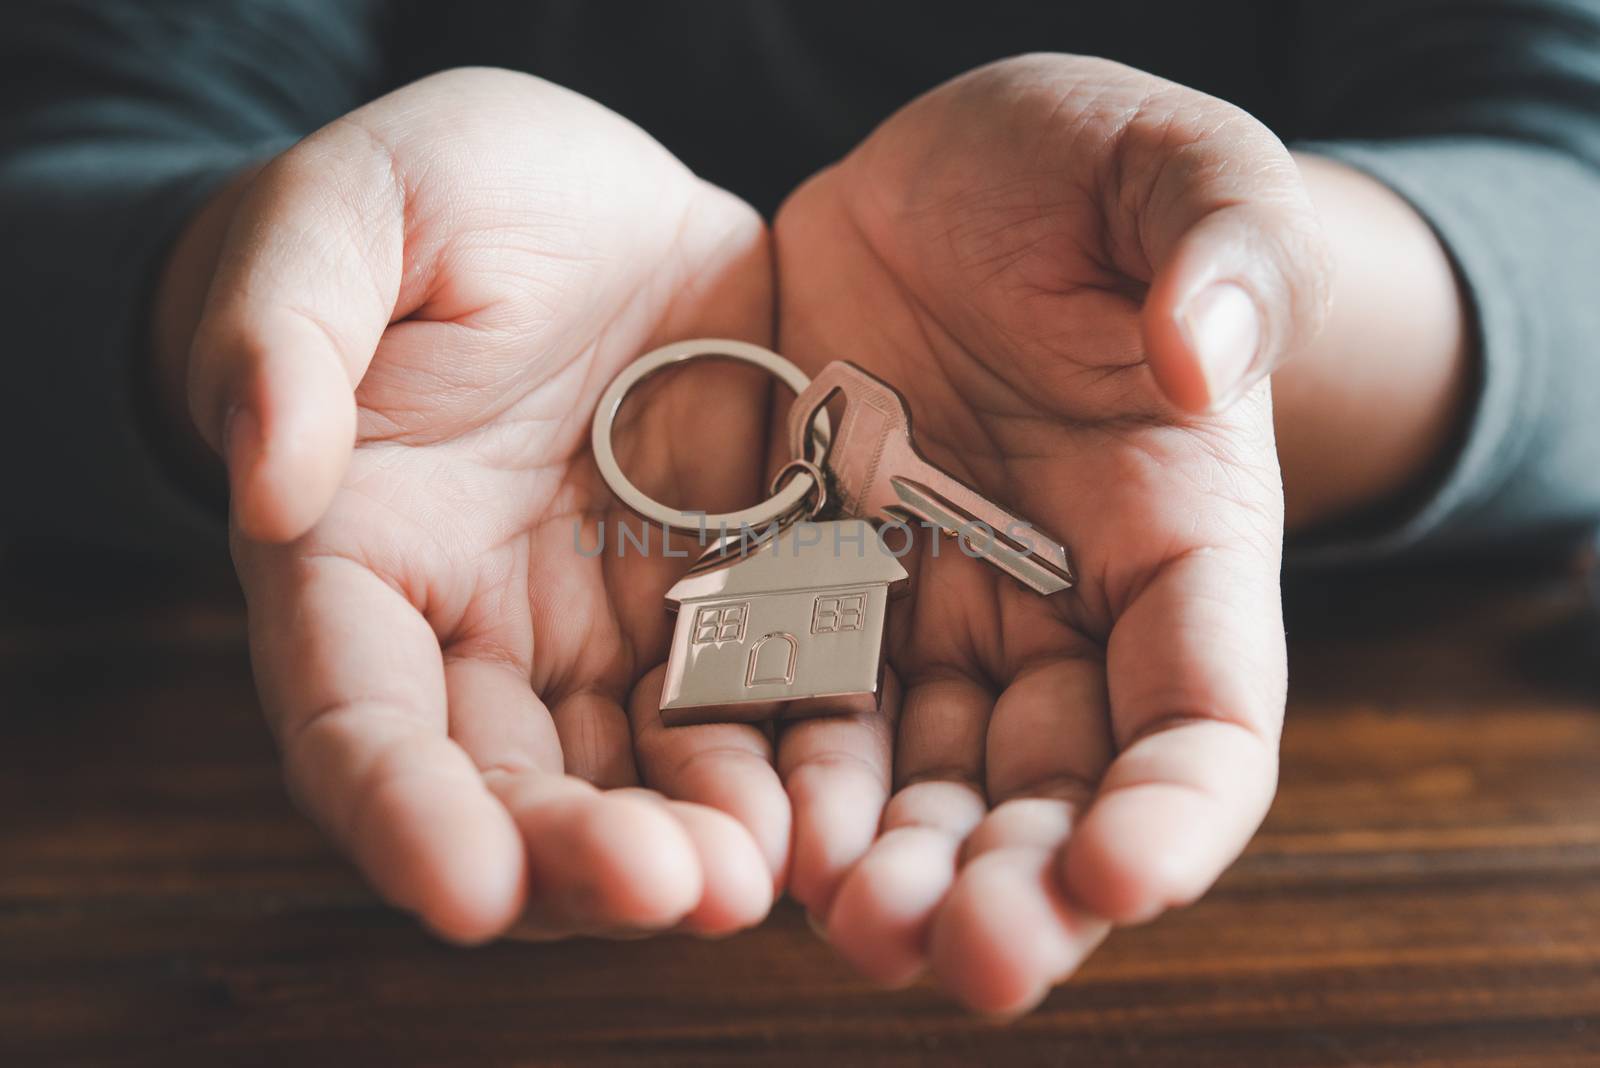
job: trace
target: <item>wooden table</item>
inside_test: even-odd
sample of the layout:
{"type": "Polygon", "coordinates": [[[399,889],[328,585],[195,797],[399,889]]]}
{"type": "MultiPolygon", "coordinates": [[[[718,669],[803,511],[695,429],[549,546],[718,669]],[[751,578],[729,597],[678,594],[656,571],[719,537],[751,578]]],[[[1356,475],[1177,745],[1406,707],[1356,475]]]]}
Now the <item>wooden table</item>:
{"type": "Polygon", "coordinates": [[[11,559],[0,575],[0,1065],[329,1065],[606,1064],[1365,1065],[1513,1066],[1600,1063],[1600,636],[1572,576],[1519,575],[1488,582],[1480,571],[1392,575],[1298,591],[1292,616],[1293,682],[1279,802],[1248,854],[1201,905],[1117,936],[1035,1014],[1004,1027],[967,1017],[927,987],[886,995],[858,982],[784,905],[763,928],[717,944],[684,939],[453,949],[434,943],[373,899],[284,802],[268,740],[254,710],[239,605],[225,576],[183,577],[108,567],[84,576],[62,560],[11,559]]]}

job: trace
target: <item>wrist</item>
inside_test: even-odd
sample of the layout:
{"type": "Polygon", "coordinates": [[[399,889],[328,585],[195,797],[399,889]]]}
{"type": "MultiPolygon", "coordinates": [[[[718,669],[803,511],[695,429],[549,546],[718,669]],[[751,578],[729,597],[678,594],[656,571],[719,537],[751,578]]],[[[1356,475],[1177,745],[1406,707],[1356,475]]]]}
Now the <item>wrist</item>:
{"type": "Polygon", "coordinates": [[[1299,155],[1298,162],[1332,247],[1335,272],[1328,324],[1316,341],[1273,374],[1274,410],[1289,529],[1300,530],[1350,519],[1400,502],[1426,482],[1446,460],[1459,432],[1474,375],[1475,345],[1467,306],[1448,256],[1430,227],[1410,205],[1378,181],[1330,159],[1299,155]]]}

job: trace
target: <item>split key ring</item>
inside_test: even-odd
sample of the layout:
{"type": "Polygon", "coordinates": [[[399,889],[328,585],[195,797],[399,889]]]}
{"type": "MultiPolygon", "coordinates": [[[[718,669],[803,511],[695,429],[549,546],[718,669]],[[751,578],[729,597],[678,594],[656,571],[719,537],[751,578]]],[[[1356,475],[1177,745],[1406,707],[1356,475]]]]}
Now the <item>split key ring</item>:
{"type": "MultiPolygon", "coordinates": [[[[824,499],[825,487],[817,482],[815,463],[787,465],[776,482],[772,496],[758,504],[738,511],[707,514],[668,507],[645,494],[622,472],[614,451],[611,431],[629,392],[647,378],[671,366],[697,359],[728,359],[751,364],[773,374],[798,396],[812,381],[799,367],[776,353],[752,343],[728,339],[693,339],[670,344],[647,353],[623,369],[603,394],[594,415],[591,433],[592,451],[601,476],[622,503],[641,516],[674,531],[704,537],[708,530],[722,531],[761,528],[799,514],[808,498],[824,499]]],[[[826,409],[817,413],[811,434],[811,457],[825,456],[832,432],[826,409]]]]}

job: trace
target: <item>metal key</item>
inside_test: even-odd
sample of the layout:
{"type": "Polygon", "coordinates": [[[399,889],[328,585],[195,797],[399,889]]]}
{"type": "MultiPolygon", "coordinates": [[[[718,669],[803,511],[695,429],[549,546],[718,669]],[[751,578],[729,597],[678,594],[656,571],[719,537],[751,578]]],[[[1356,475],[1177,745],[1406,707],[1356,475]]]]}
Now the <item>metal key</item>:
{"type": "Polygon", "coordinates": [[[976,552],[1038,593],[1047,595],[1071,587],[1075,579],[1064,547],[925,459],[912,440],[910,410],[902,393],[848,361],[836,361],[825,366],[791,406],[788,423],[789,448],[796,457],[805,457],[815,416],[837,392],[846,402],[841,425],[823,462],[844,514],[906,522],[918,518],[964,540],[976,552]]]}

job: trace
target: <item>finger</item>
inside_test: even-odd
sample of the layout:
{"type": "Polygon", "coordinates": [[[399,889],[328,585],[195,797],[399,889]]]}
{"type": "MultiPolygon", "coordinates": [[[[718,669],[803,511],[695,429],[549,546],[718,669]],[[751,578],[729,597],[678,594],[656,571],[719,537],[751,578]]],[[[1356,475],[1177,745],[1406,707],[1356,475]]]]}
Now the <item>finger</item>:
{"type": "Polygon", "coordinates": [[[1024,666],[998,698],[987,731],[985,767],[989,798],[996,803],[1020,796],[1054,796],[1085,803],[1111,759],[1112,751],[1104,664],[1091,659],[1048,659],[1024,666]]]}
{"type": "Polygon", "coordinates": [[[746,826],[723,811],[705,805],[670,801],[665,806],[679,822],[695,846],[702,872],[702,889],[699,904],[680,922],[681,929],[707,937],[720,937],[759,924],[771,909],[777,890],[769,863],[746,826]]]}
{"type": "Polygon", "coordinates": [[[914,980],[926,967],[928,933],[936,910],[954,881],[960,843],[980,821],[988,808],[982,789],[983,736],[994,699],[985,688],[962,676],[939,676],[907,688],[898,733],[896,781],[904,783],[884,810],[882,834],[863,859],[846,875],[825,918],[829,942],[870,979],[891,987],[914,980]]]}
{"type": "Polygon", "coordinates": [[[671,929],[701,904],[704,881],[696,843],[682,822],[656,801],[633,791],[603,791],[576,777],[530,772],[490,775],[489,783],[514,819],[528,857],[527,903],[518,934],[548,937],[585,933],[647,932],[671,929]]]}
{"type": "Polygon", "coordinates": [[[456,644],[446,653],[445,676],[449,707],[450,735],[474,761],[481,773],[535,771],[556,775],[563,774],[563,754],[550,714],[531,687],[525,666],[502,660],[470,655],[474,650],[456,644]]]}
{"type": "Polygon", "coordinates": [[[324,129],[272,163],[250,184],[228,234],[194,340],[189,382],[191,410],[198,430],[227,461],[235,519],[250,537],[283,542],[305,532],[326,509],[346,469],[356,432],[355,389],[399,301],[404,241],[404,199],[386,154],[372,138],[347,121],[324,129]]]}
{"type": "MultiPolygon", "coordinates": [[[[1106,935],[1110,925],[1069,903],[1055,873],[1054,858],[1069,839],[1081,802],[1080,798],[1024,796],[1005,801],[988,814],[962,845],[960,871],[931,924],[928,950],[931,967],[942,985],[971,1009],[989,1014],[1014,1015],[1032,1008],[1055,985],[1066,979],[1106,935]]],[[[1066,792],[1078,795],[1075,785],[1066,792]]]]}
{"type": "MultiPolygon", "coordinates": [[[[828,941],[865,977],[885,987],[898,988],[914,982],[926,968],[928,932],[935,912],[956,877],[956,856],[963,832],[976,822],[979,815],[966,794],[966,818],[951,826],[906,825],[886,830],[844,878],[821,927],[828,941]]],[[[923,789],[949,786],[929,783],[923,789]]]]}
{"type": "Polygon", "coordinates": [[[1065,979],[1104,936],[1106,925],[1070,908],[1050,862],[1068,840],[1076,811],[1086,803],[1111,757],[1104,666],[1092,660],[1057,659],[1024,666],[997,701],[988,729],[986,770],[991,798],[1001,802],[961,844],[961,869],[930,927],[929,960],[942,984],[969,1007],[988,1014],[1015,1014],[1034,1006],[1053,985],[1065,979]]]}
{"type": "Polygon", "coordinates": [[[1053,852],[1067,841],[1074,822],[1084,803],[1074,798],[1038,797],[1018,797],[1002,803],[987,814],[962,843],[959,860],[963,866],[990,853],[1006,849],[1028,848],[1036,851],[1053,852]]]}
{"type": "Polygon", "coordinates": [[[1086,804],[1111,757],[1104,665],[1090,659],[1051,659],[1024,666],[998,699],[988,729],[986,774],[991,798],[1000,802],[961,844],[959,873],[931,925],[928,958],[941,983],[968,1006],[985,1013],[1010,1014],[1027,1010],[1070,974],[1104,936],[1106,925],[1070,908],[1050,862],[1069,838],[1076,812],[1086,804]]]}
{"type": "Polygon", "coordinates": [[[630,722],[618,699],[609,693],[591,689],[579,689],[558,699],[551,711],[568,773],[606,789],[638,785],[639,780],[633,752],[630,722]]]}
{"type": "Polygon", "coordinates": [[[668,727],[661,723],[659,708],[664,666],[645,676],[635,689],[630,702],[636,757],[644,784],[671,799],[695,803],[725,813],[742,825],[765,863],[771,893],[782,884],[788,865],[791,828],[790,802],[772,762],[772,749],[764,732],[745,724],[714,724],[668,727]]]}
{"type": "Polygon", "coordinates": [[[1166,566],[1131,602],[1114,626],[1108,647],[1108,682],[1118,754],[1064,856],[1063,880],[1074,900],[1116,923],[1140,922],[1196,899],[1240,852],[1265,815],[1276,785],[1277,745],[1284,705],[1286,666],[1275,562],[1215,551],[1189,554],[1166,566]]]}
{"type": "MultiPolygon", "coordinates": [[[[637,814],[630,808],[586,809],[579,803],[597,795],[564,778],[561,745],[550,714],[531,688],[527,666],[502,652],[518,645],[514,626],[497,641],[469,639],[453,645],[446,667],[453,735],[516,810],[520,827],[541,839],[527,845],[543,876],[532,886],[518,935],[549,938],[581,933],[625,934],[661,929],[683,904],[673,898],[683,887],[668,885],[659,898],[633,884],[648,884],[650,876],[617,863],[637,814]],[[594,871],[579,868],[598,863],[594,871]]],[[[701,887],[698,902],[680,923],[687,929],[702,934],[722,934],[760,921],[770,908],[774,883],[748,833],[726,817],[694,804],[667,807],[692,844],[701,887]]],[[[669,849],[664,881],[687,883],[680,850],[669,849]]],[[[661,808],[661,801],[642,791],[610,798],[641,797],[661,808]]]]}
{"type": "Polygon", "coordinates": [[[1138,227],[1155,275],[1143,309],[1142,323],[1149,366],[1167,397],[1186,411],[1216,410],[1225,407],[1281,362],[1307,347],[1323,326],[1331,286],[1332,260],[1317,213],[1286,147],[1252,117],[1218,101],[1209,101],[1184,119],[1131,125],[1120,151],[1162,161],[1139,214],[1138,227]]]}
{"type": "Polygon", "coordinates": [[[987,687],[966,676],[939,674],[918,679],[906,690],[897,731],[897,748],[894,779],[898,789],[921,781],[944,781],[956,783],[982,801],[985,736],[996,699],[987,687]]]}
{"type": "Polygon", "coordinates": [[[886,670],[880,707],[870,713],[813,718],[780,725],[778,740],[778,769],[793,809],[793,856],[789,882],[790,894],[814,917],[826,917],[841,879],[873,844],[889,794],[893,765],[893,742],[900,701],[898,678],[886,670]]]}
{"type": "Polygon", "coordinates": [[[446,736],[446,697],[440,653],[431,628],[404,597],[364,567],[340,558],[294,559],[283,549],[260,547],[237,552],[249,606],[252,659],[265,710],[283,751],[287,784],[300,805],[358,865],[380,894],[449,939],[474,942],[496,934],[513,920],[521,906],[524,873],[522,844],[505,810],[486,789],[471,759],[446,736]]]}
{"type": "Polygon", "coordinates": [[[1071,822],[1060,818],[1067,803],[1029,799],[1011,802],[997,810],[991,820],[1011,824],[990,832],[991,846],[964,866],[933,921],[928,946],[932,967],[942,986],[973,1010],[989,1014],[1014,1015],[1034,1007],[1054,985],[1069,976],[1109,932],[1109,924],[1070,905],[1057,881],[1052,860],[1054,836],[1066,834],[1071,822]]]}

